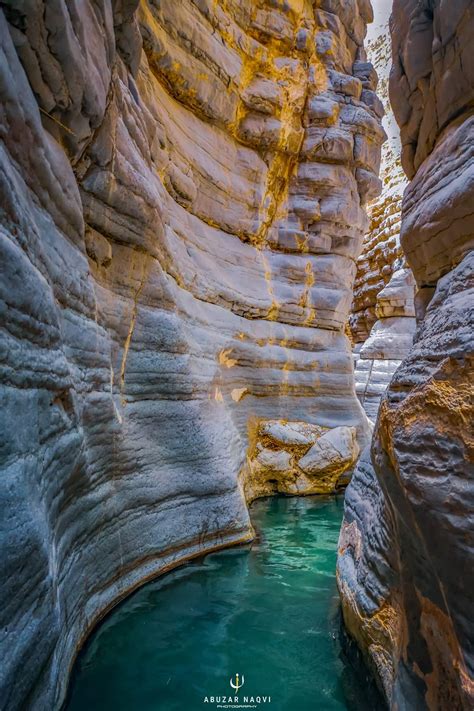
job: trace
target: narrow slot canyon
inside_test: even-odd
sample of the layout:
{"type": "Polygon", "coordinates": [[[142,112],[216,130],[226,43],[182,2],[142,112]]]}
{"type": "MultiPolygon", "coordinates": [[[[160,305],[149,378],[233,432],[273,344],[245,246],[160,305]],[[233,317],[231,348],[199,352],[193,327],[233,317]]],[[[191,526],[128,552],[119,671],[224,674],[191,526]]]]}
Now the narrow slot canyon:
{"type": "Polygon", "coordinates": [[[474,708],[473,362],[474,340],[474,2],[466,0],[0,0],[1,445],[0,450],[0,709],[4,711],[171,711],[243,707],[293,711],[466,711],[474,708]]]}

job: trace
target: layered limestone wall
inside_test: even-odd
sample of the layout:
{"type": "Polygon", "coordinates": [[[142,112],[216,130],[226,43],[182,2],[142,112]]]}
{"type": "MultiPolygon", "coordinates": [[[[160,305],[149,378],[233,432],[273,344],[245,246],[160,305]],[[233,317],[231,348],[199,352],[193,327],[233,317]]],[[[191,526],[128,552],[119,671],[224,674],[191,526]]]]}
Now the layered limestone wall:
{"type": "MultiPolygon", "coordinates": [[[[380,146],[384,136],[375,99],[376,77],[362,47],[371,13],[370,1],[161,0],[71,1],[10,0],[0,12],[1,171],[2,411],[4,437],[1,450],[2,570],[0,596],[2,640],[1,697],[7,708],[56,708],[63,698],[73,657],[86,634],[107,609],[140,582],[192,555],[252,537],[243,490],[246,453],[262,421],[284,419],[348,432],[352,454],[368,440],[368,423],[355,394],[350,344],[345,334],[358,255],[368,223],[364,205],[379,193],[380,146]]],[[[330,446],[326,442],[319,452],[333,472],[330,446]]]]}
{"type": "Polygon", "coordinates": [[[474,581],[474,545],[472,524],[474,459],[473,422],[474,234],[473,214],[474,194],[474,58],[472,52],[474,36],[474,8],[470,0],[448,3],[439,1],[395,0],[392,19],[393,51],[391,98],[401,130],[403,165],[411,181],[403,200],[401,243],[418,285],[415,303],[419,324],[412,350],[397,371],[382,402],[371,453],[366,450],[347,490],[345,516],[339,545],[338,580],[346,625],[368,659],[392,708],[469,709],[474,707],[472,596],[474,581]]]}
{"type": "Polygon", "coordinates": [[[414,329],[414,315],[412,279],[408,274],[408,269],[400,243],[400,228],[402,197],[407,181],[401,165],[400,155],[401,151],[399,131],[389,99],[389,75],[391,51],[389,24],[391,4],[390,0],[380,0],[374,4],[375,18],[368,34],[367,53],[379,76],[377,110],[382,118],[387,135],[387,139],[382,148],[381,177],[383,186],[381,195],[369,205],[370,225],[365,238],[361,255],[358,260],[350,325],[354,347],[356,392],[369,418],[375,420],[381,398],[401,360],[409,353],[414,329]],[[395,288],[398,292],[392,305],[387,303],[386,293],[394,293],[395,288]],[[405,293],[400,293],[402,288],[400,270],[404,271],[405,293]],[[384,320],[396,316],[398,321],[384,320]]]}
{"type": "Polygon", "coordinates": [[[393,375],[403,359],[410,352],[416,329],[415,306],[415,281],[411,270],[406,267],[395,271],[387,285],[377,294],[376,309],[377,320],[371,330],[369,337],[361,346],[357,347],[355,355],[356,361],[355,369],[356,391],[368,416],[372,421],[376,419],[381,399],[393,375]]]}
{"type": "Polygon", "coordinates": [[[407,184],[407,180],[402,168],[400,157],[401,148],[399,131],[390,102],[389,93],[389,75],[391,63],[391,45],[389,27],[391,0],[378,0],[374,5],[374,22],[369,28],[367,40],[367,55],[377,72],[379,79],[374,108],[383,121],[383,126],[388,138],[382,146],[381,168],[382,194],[369,205],[370,224],[364,240],[362,252],[357,262],[357,272],[354,287],[354,297],[350,322],[352,337],[355,344],[363,343],[368,337],[377,319],[376,306],[378,293],[387,285],[396,269],[404,266],[400,238],[401,207],[403,192],[407,184]]]}

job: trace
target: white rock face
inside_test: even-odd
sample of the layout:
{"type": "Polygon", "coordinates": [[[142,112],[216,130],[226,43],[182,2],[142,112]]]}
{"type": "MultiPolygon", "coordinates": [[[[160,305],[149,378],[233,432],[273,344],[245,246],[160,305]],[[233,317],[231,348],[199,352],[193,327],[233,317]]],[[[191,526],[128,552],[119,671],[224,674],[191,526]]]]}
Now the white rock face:
{"type": "Polygon", "coordinates": [[[356,390],[358,396],[369,419],[375,423],[381,399],[393,376],[402,361],[398,360],[366,359],[360,358],[358,354],[355,354],[355,368],[356,390]]]}
{"type": "Polygon", "coordinates": [[[372,329],[370,336],[361,349],[360,354],[360,359],[402,360],[407,351],[410,349],[416,329],[416,319],[414,318],[396,316],[378,320],[372,329]]]}
{"type": "Polygon", "coordinates": [[[416,324],[414,300],[415,284],[411,270],[405,268],[395,271],[390,281],[377,295],[376,312],[378,319],[374,325],[367,340],[357,349],[355,368],[356,389],[359,397],[369,418],[375,422],[380,400],[398,366],[410,351],[416,331],[416,324]]]}
{"type": "Polygon", "coordinates": [[[354,428],[342,427],[337,427],[322,435],[304,456],[298,462],[298,467],[308,474],[330,473],[337,470],[342,473],[346,469],[355,463],[359,452],[359,447],[356,440],[356,432],[354,428]]]}
{"type": "Polygon", "coordinates": [[[400,242],[402,196],[407,183],[400,161],[401,146],[399,132],[388,97],[388,83],[391,49],[388,25],[391,3],[384,0],[374,3],[375,19],[368,32],[368,55],[380,75],[380,85],[379,94],[385,110],[384,125],[388,138],[382,149],[381,173],[383,188],[381,196],[370,205],[370,224],[358,262],[350,324],[355,347],[354,351],[356,391],[369,419],[375,421],[381,396],[390,382],[391,377],[411,346],[415,329],[414,279],[403,255],[400,242]]]}
{"type": "Polygon", "coordinates": [[[376,100],[380,102],[384,128],[387,135],[387,140],[382,147],[381,176],[383,186],[381,196],[369,205],[370,225],[364,240],[363,250],[357,262],[357,272],[354,291],[354,298],[350,323],[354,341],[357,345],[367,339],[371,329],[377,319],[376,311],[377,295],[389,282],[394,272],[405,264],[400,243],[400,224],[402,197],[407,181],[401,165],[400,156],[401,148],[399,131],[390,103],[388,92],[388,82],[391,59],[391,44],[389,30],[391,0],[377,0],[374,4],[374,22],[368,27],[367,48],[368,57],[377,71],[380,78],[376,100]]]}
{"type": "Polygon", "coordinates": [[[415,294],[415,281],[412,273],[409,268],[403,268],[394,272],[389,282],[377,295],[376,314],[379,319],[394,317],[415,317],[414,292],[415,294]]]}
{"type": "Polygon", "coordinates": [[[308,446],[312,444],[326,431],[325,428],[305,422],[292,422],[271,421],[262,423],[259,431],[261,436],[269,438],[273,443],[283,446],[308,446]]]}

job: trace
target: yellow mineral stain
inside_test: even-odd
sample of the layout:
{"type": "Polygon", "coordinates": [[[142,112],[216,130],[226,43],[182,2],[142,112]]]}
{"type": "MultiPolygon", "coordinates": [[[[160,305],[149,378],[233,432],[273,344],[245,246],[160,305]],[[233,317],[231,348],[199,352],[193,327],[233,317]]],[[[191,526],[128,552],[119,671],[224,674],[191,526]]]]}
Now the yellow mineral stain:
{"type": "Polygon", "coordinates": [[[302,325],[307,326],[313,326],[316,320],[317,316],[316,310],[314,307],[310,307],[308,311],[308,314],[302,325]]]}
{"type": "Polygon", "coordinates": [[[231,348],[220,351],[218,358],[219,364],[229,368],[233,367],[238,364],[238,360],[230,358],[229,357],[233,349],[231,348]]]}
{"type": "MultiPolygon", "coordinates": [[[[120,371],[120,390],[122,397],[122,405],[125,405],[125,400],[123,396],[123,392],[125,384],[125,377],[126,367],[129,350],[135,327],[138,310],[138,301],[145,284],[147,275],[147,263],[146,259],[142,259],[142,271],[139,283],[134,295],[130,323],[124,346],[120,371]]],[[[134,258],[132,258],[132,270],[134,266],[134,258]]]]}
{"type": "Polygon", "coordinates": [[[231,397],[234,402],[239,402],[244,396],[244,395],[248,393],[248,391],[246,387],[242,388],[237,388],[232,390],[231,393],[231,397]]]}
{"type": "Polygon", "coordinates": [[[448,699],[456,698],[460,686],[465,698],[467,708],[474,689],[474,684],[465,663],[456,631],[451,618],[429,599],[417,591],[421,609],[420,627],[421,633],[428,647],[432,670],[427,674],[421,676],[427,684],[426,698],[428,707],[432,709],[444,708],[448,699]]]}
{"type": "Polygon", "coordinates": [[[277,302],[275,301],[274,300],[267,314],[267,320],[273,321],[277,321],[278,320],[279,312],[279,306],[277,302]]]}
{"type": "MultiPolygon", "coordinates": [[[[311,307],[310,298],[311,296],[310,291],[315,282],[315,278],[311,261],[308,261],[305,266],[305,274],[304,289],[299,300],[299,305],[304,308],[307,307],[311,307]]],[[[306,320],[306,325],[308,325],[306,320]]]]}
{"type": "Polygon", "coordinates": [[[266,284],[268,294],[271,300],[271,305],[267,314],[266,319],[272,321],[278,321],[280,306],[274,295],[272,281],[272,272],[267,255],[264,250],[258,250],[258,254],[260,254],[263,263],[264,273],[264,277],[266,284]]]}

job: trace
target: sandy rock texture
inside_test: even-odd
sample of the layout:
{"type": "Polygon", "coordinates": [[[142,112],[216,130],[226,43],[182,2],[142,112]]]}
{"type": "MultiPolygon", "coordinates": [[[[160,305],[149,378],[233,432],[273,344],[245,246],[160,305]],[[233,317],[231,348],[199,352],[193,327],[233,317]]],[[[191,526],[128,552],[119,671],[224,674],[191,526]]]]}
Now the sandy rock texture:
{"type": "Polygon", "coordinates": [[[467,0],[451,3],[395,0],[391,22],[394,57],[390,91],[402,137],[404,168],[412,180],[405,193],[402,214],[402,245],[419,288],[414,300],[418,323],[413,347],[396,372],[381,405],[371,452],[365,452],[348,488],[344,521],[339,545],[338,578],[346,624],[371,665],[392,709],[470,709],[474,706],[473,607],[474,540],[472,522],[474,506],[473,465],[474,258],[471,227],[474,183],[472,102],[474,95],[472,43],[474,32],[474,6],[467,0]]]}
{"type": "MultiPolygon", "coordinates": [[[[270,1],[262,0],[94,0],[74,1],[10,0],[0,12],[2,324],[1,352],[3,440],[1,450],[2,562],[0,695],[8,708],[54,709],[61,703],[76,650],[93,624],[108,608],[140,582],[190,556],[252,536],[240,475],[246,460],[251,423],[282,418],[326,428],[348,428],[354,449],[368,440],[368,422],[355,394],[350,344],[344,329],[348,319],[357,259],[367,227],[366,203],[379,193],[380,146],[384,138],[374,94],[377,80],[363,48],[367,22],[373,19],[369,0],[270,1]]],[[[284,454],[273,466],[284,468],[284,454]]]]}

